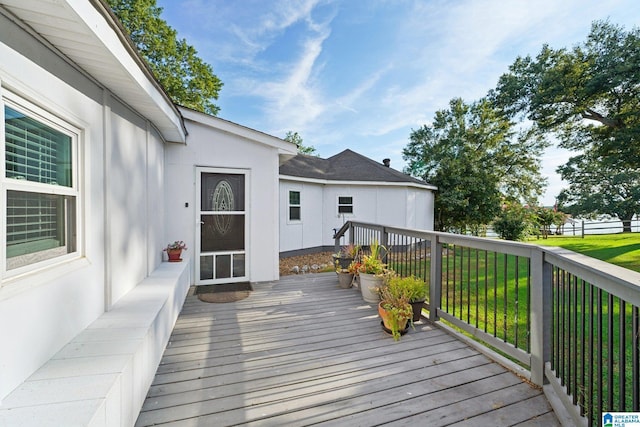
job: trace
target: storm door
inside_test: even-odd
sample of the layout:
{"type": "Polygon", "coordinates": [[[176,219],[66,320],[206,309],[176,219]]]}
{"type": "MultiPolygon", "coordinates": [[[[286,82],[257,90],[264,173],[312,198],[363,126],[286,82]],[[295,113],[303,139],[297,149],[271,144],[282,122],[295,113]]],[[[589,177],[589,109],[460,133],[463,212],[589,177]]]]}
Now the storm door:
{"type": "Polygon", "coordinates": [[[200,285],[247,281],[246,234],[247,225],[245,208],[247,204],[246,181],[247,174],[236,171],[231,172],[222,170],[198,168],[199,207],[197,206],[199,213],[199,235],[197,239],[196,270],[197,279],[196,283],[200,285]]]}

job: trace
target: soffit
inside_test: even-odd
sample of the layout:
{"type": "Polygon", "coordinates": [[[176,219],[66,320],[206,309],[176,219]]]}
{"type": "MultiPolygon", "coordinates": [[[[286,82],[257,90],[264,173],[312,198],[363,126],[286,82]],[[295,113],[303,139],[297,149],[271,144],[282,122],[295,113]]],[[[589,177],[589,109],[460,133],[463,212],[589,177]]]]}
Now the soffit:
{"type": "Polygon", "coordinates": [[[185,142],[185,132],[182,119],[177,109],[153,77],[133,47],[128,43],[127,39],[101,0],[2,0],[1,5],[94,79],[154,124],[166,140],[176,142],[185,142]]]}

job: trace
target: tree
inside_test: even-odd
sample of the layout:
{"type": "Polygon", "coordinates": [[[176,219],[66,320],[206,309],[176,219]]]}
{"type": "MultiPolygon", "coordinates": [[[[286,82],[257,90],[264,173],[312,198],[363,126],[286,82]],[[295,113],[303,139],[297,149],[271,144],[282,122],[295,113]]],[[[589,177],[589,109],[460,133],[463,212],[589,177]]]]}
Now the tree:
{"type": "Polygon", "coordinates": [[[554,132],[560,141],[560,145],[571,150],[591,149],[599,156],[616,156],[628,165],[638,165],[640,157],[640,29],[636,28],[629,32],[606,21],[593,22],[586,42],[569,50],[565,48],[555,50],[545,45],[536,58],[520,57],[509,67],[509,72],[500,77],[497,88],[490,93],[490,98],[510,116],[534,121],[541,132],[554,132]]]}
{"type": "Polygon", "coordinates": [[[623,232],[631,232],[631,221],[634,215],[640,212],[640,166],[631,167],[627,166],[625,161],[620,161],[617,156],[604,157],[595,150],[590,150],[582,154],[571,158],[567,164],[558,168],[562,178],[570,183],[569,187],[563,190],[558,197],[558,201],[563,210],[575,216],[581,215],[588,216],[592,214],[606,214],[615,216],[623,222],[623,232]]]}
{"type": "Polygon", "coordinates": [[[555,224],[557,232],[563,225],[566,220],[566,214],[555,209],[551,209],[540,206],[532,209],[532,217],[531,219],[536,230],[536,234],[542,233],[544,239],[546,239],[551,232],[551,226],[555,224]]]}
{"type": "Polygon", "coordinates": [[[156,6],[156,0],[107,0],[110,7],[128,32],[132,41],[147,63],[154,75],[174,102],[183,106],[215,116],[219,111],[219,107],[214,104],[212,100],[217,99],[223,84],[219,78],[214,74],[211,66],[198,57],[196,49],[187,43],[185,39],[177,39],[177,32],[166,23],[160,16],[163,8],[156,6]]]}
{"type": "Polygon", "coordinates": [[[481,226],[490,223],[498,213],[503,199],[534,202],[542,192],[545,181],[540,174],[539,156],[546,145],[545,141],[532,132],[516,133],[510,121],[496,111],[486,99],[467,105],[461,98],[450,100],[449,109],[437,111],[432,126],[426,125],[411,132],[409,144],[403,150],[403,157],[408,163],[405,172],[438,186],[435,198],[435,229],[446,231],[471,229],[474,233],[481,226]]]}
{"type": "Polygon", "coordinates": [[[303,145],[303,141],[302,137],[297,133],[299,132],[288,131],[284,139],[286,141],[293,143],[297,146],[299,153],[307,155],[318,156],[316,149],[312,146],[307,146],[303,145]]]}

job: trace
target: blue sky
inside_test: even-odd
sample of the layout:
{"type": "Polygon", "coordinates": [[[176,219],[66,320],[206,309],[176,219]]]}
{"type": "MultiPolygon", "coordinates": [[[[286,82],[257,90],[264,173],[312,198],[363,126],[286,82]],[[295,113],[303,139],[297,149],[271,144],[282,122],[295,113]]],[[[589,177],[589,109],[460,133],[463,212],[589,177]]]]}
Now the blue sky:
{"type": "MultiPolygon", "coordinates": [[[[571,47],[584,41],[594,20],[607,19],[628,29],[640,24],[640,7],[635,0],[328,0],[158,0],[157,4],[164,9],[162,17],[197,49],[199,56],[211,65],[224,84],[217,103],[221,108],[219,117],[283,138],[288,131],[296,131],[325,158],[349,148],[375,160],[391,158],[391,167],[401,170],[405,164],[401,152],[408,142],[411,131],[431,122],[435,111],[447,108],[450,99],[458,96],[471,103],[487,93],[518,56],[537,54],[545,42],[554,48],[571,47]]],[[[568,153],[551,147],[543,158],[544,174],[549,178],[549,187],[542,203],[550,206],[563,184],[555,172],[556,167],[566,161],[568,153]]]]}

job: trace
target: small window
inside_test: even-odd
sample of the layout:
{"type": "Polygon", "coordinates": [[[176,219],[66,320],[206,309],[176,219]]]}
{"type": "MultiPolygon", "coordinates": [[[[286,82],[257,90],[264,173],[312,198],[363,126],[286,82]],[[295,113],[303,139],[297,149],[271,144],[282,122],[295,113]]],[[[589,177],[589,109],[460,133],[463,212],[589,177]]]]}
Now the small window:
{"type": "Polygon", "coordinates": [[[353,197],[351,196],[339,196],[338,199],[338,214],[353,214],[353,197]]]}
{"type": "Polygon", "coordinates": [[[6,270],[10,270],[73,253],[77,251],[77,200],[78,196],[75,151],[77,147],[77,135],[68,131],[54,122],[21,110],[18,106],[4,105],[4,160],[5,172],[2,178],[5,189],[6,210],[2,213],[6,216],[3,242],[6,256],[5,263],[6,270]]]}
{"type": "Polygon", "coordinates": [[[289,221],[297,221],[301,220],[300,191],[289,191],[289,221]]]}

